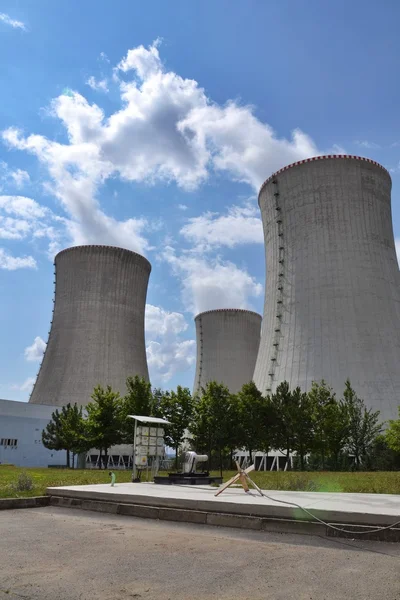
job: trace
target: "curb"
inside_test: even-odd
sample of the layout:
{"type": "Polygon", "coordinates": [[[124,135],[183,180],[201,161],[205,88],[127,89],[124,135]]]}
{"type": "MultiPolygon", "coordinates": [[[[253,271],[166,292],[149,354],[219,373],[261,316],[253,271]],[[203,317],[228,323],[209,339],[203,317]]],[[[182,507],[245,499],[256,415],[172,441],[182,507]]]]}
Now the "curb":
{"type": "MultiPolygon", "coordinates": [[[[328,537],[336,537],[374,541],[400,542],[400,527],[372,533],[358,534],[353,533],[349,534],[334,530],[316,521],[298,520],[279,518],[268,518],[256,516],[249,516],[226,513],[216,513],[207,511],[160,507],[140,504],[130,504],[57,496],[49,496],[49,502],[51,506],[72,508],[143,518],[226,527],[230,527],[278,533],[294,533],[304,535],[316,535],[328,537]]],[[[360,524],[330,523],[349,530],[369,532],[377,527],[374,525],[358,525],[360,524]]]]}
{"type": "Polygon", "coordinates": [[[0,499],[0,510],[24,509],[29,508],[34,508],[46,506],[50,505],[50,500],[49,496],[41,496],[37,497],[17,498],[12,498],[0,499]]]}

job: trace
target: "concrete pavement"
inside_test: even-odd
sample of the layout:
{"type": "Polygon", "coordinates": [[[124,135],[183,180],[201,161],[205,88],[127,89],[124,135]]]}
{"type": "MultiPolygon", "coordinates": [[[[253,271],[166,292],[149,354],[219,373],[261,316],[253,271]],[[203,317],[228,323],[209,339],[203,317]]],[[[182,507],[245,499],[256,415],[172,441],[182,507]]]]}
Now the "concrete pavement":
{"type": "Polygon", "coordinates": [[[49,600],[126,600],[134,598],[144,600],[330,600],[400,600],[400,544],[340,540],[308,536],[275,534],[163,522],[58,508],[25,509],[0,512],[0,599],[49,600]]]}

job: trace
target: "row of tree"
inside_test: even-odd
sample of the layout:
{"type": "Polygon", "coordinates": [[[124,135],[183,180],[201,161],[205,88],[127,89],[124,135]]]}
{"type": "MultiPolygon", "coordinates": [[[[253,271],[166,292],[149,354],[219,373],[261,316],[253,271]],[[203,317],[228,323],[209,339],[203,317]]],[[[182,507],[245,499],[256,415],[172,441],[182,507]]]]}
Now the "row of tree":
{"type": "Polygon", "coordinates": [[[74,465],[74,460],[70,461],[72,456],[81,454],[93,448],[98,449],[100,454],[99,467],[107,466],[109,449],[113,446],[124,443],[132,445],[134,437],[134,420],[130,419],[129,415],[163,416],[173,424],[166,430],[165,443],[176,451],[177,455],[192,413],[192,399],[189,389],[178,386],[177,391],[165,391],[151,388],[151,384],[135,375],[126,380],[127,392],[123,398],[109,387],[96,386],[92,395],[92,401],[85,407],[69,404],[52,413],[52,418],[42,433],[42,442],[46,448],[54,450],[66,450],[67,466],[74,465]]]}
{"type": "Polygon", "coordinates": [[[174,449],[177,461],[180,447],[186,440],[196,451],[208,453],[212,464],[221,468],[231,465],[234,450],[246,449],[252,461],[256,451],[268,452],[275,449],[285,453],[287,459],[294,454],[296,467],[302,470],[310,467],[324,469],[373,468],[378,456],[391,456],[393,468],[400,467],[400,420],[390,422],[383,435],[378,411],[368,409],[352,388],[350,382],[346,381],[343,396],[339,400],[325,382],[314,383],[307,394],[299,388],[291,390],[287,382],[281,383],[273,394],[264,396],[252,382],[245,384],[237,394],[232,394],[225,385],[211,381],[195,399],[187,388],[178,387],[176,391],[153,390],[150,384],[137,376],[128,378],[126,395],[122,398],[110,388],[95,387],[91,401],[82,412],[82,407],[69,405],[56,412],[42,435],[44,445],[50,449],[67,449],[67,463],[69,467],[70,454],[79,454],[91,448],[100,449],[100,464],[107,465],[109,448],[117,444],[133,442],[134,422],[128,415],[137,414],[163,417],[172,423],[166,430],[165,442],[174,449]]]}

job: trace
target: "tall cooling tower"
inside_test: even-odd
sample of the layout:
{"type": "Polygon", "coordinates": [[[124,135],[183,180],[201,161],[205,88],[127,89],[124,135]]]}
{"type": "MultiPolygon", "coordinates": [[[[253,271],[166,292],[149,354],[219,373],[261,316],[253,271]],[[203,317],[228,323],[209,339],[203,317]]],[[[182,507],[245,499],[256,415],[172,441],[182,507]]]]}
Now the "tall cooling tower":
{"type": "Polygon", "coordinates": [[[395,418],[400,400],[400,279],[393,234],[391,212],[391,178],[383,167],[369,159],[343,155],[312,158],[285,167],[267,179],[260,190],[259,201],[263,222],[266,252],[266,289],[262,335],[253,379],[261,391],[273,391],[283,379],[308,391],[313,380],[325,380],[337,394],[342,394],[346,377],[350,380],[357,393],[369,406],[381,411],[381,419],[395,418]]]}
{"type": "Polygon", "coordinates": [[[219,309],[201,313],[195,317],[197,348],[196,370],[194,386],[194,394],[209,382],[214,381],[225,384],[233,394],[238,392],[244,384],[252,380],[260,339],[261,316],[255,312],[238,309],[219,309]]]}
{"type": "Polygon", "coordinates": [[[105,246],[90,245],[74,247],[62,251],[55,257],[55,300],[52,323],[47,346],[36,382],[29,402],[40,404],[64,405],[69,402],[84,405],[91,401],[91,395],[96,384],[111,385],[114,390],[124,394],[126,377],[138,374],[148,380],[148,371],[145,347],[144,318],[147,288],[151,265],[145,258],[129,250],[105,246]]]}

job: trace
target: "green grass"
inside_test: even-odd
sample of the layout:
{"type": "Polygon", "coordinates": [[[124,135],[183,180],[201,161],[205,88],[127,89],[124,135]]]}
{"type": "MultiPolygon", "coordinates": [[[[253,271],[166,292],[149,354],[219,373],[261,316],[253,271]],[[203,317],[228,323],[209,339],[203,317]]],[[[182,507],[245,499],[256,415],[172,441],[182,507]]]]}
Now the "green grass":
{"type": "Polygon", "coordinates": [[[400,494],[400,471],[395,472],[390,472],[254,472],[249,475],[261,489],[327,492],[360,493],[373,493],[400,494]]]}
{"type": "MultiPolygon", "coordinates": [[[[0,498],[19,497],[27,497],[40,495],[44,495],[47,487],[71,485],[80,485],[102,483],[110,483],[109,470],[75,470],[44,468],[22,468],[4,465],[0,465],[0,498]],[[12,484],[17,482],[19,474],[23,472],[27,473],[32,478],[34,487],[31,491],[15,493],[12,488],[12,484]]],[[[131,479],[131,471],[121,471],[117,473],[117,482],[129,482],[131,479]]]]}
{"type": "MultiPolygon", "coordinates": [[[[400,494],[400,472],[361,472],[355,473],[341,472],[254,472],[250,475],[260,487],[267,490],[293,490],[297,491],[375,493],[400,494]]],[[[47,487],[71,485],[80,485],[110,482],[109,470],[76,470],[41,468],[22,468],[4,465],[0,465],[0,498],[21,497],[44,495],[47,487]],[[32,478],[34,487],[31,491],[15,493],[11,485],[17,482],[19,474],[23,472],[27,473],[32,478]]],[[[127,482],[131,481],[131,471],[116,471],[116,483],[127,482]]],[[[237,472],[227,470],[224,474],[225,482],[237,472]]],[[[147,475],[143,474],[142,480],[145,481],[147,475]]]]}

